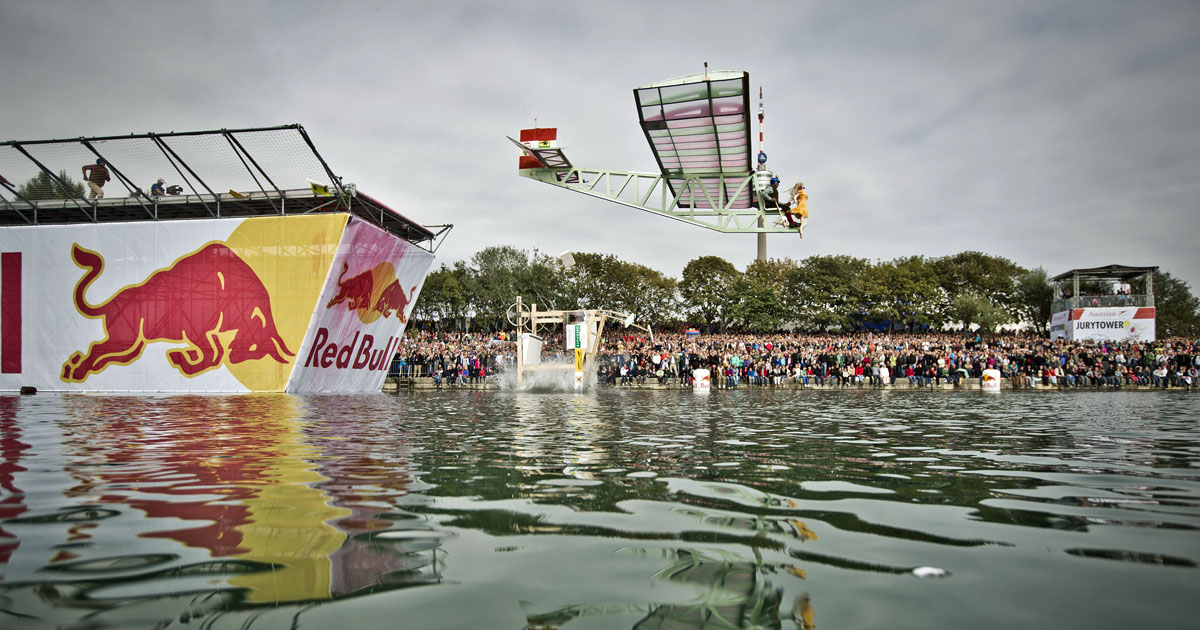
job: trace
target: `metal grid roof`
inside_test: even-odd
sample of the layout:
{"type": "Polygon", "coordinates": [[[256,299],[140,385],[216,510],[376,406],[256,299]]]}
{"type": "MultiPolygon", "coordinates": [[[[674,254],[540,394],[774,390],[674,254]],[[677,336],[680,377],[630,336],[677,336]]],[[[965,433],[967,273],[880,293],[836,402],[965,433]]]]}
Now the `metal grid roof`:
{"type": "Polygon", "coordinates": [[[665,80],[634,90],[640,124],[653,151],[664,178],[674,194],[680,194],[679,207],[712,208],[732,199],[731,208],[749,208],[754,202],[751,189],[740,186],[752,169],[751,160],[749,81],[748,72],[718,71],[665,80]],[[686,186],[688,178],[699,178],[700,186],[686,186]]]}
{"type": "Polygon", "coordinates": [[[1090,268],[1074,269],[1055,276],[1049,280],[1056,282],[1078,276],[1082,278],[1090,278],[1102,280],[1129,280],[1147,274],[1153,273],[1158,270],[1158,266],[1138,267],[1113,264],[1108,266],[1090,268]]]}
{"type": "Polygon", "coordinates": [[[0,225],[25,225],[257,216],[328,211],[346,211],[370,221],[407,240],[437,248],[435,241],[453,226],[424,227],[342,181],[330,169],[300,124],[273,127],[64,139],[0,142],[0,225]],[[110,176],[101,199],[88,199],[84,167],[95,164],[103,159],[110,176]],[[172,194],[151,195],[151,185],[161,178],[172,194]]]}

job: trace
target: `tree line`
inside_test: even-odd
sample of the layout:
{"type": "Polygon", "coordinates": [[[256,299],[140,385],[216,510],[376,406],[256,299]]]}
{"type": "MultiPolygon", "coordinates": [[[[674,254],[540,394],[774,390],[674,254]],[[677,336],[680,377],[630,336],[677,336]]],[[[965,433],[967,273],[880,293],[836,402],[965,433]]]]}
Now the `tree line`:
{"type": "MultiPolygon", "coordinates": [[[[1007,259],[971,250],[939,258],[911,256],[878,263],[843,255],[755,261],[742,271],[718,256],[702,256],[687,263],[679,280],[640,264],[597,253],[574,253],[575,265],[565,268],[557,258],[508,246],[490,246],[470,258],[430,272],[412,315],[440,327],[492,330],[508,328],[505,313],[518,295],[544,309],[561,310],[603,308],[634,313],[638,321],[662,329],[691,325],[711,331],[772,332],[787,329],[814,331],[877,329],[936,329],[972,323],[987,331],[1024,321],[1039,334],[1046,333],[1054,291],[1043,268],[1025,269],[1007,259]]],[[[1200,337],[1200,303],[1185,282],[1159,270],[1153,277],[1159,336],[1200,337]]],[[[18,193],[27,200],[41,200],[84,196],[84,187],[62,170],[55,180],[43,171],[19,186],[18,193]]],[[[1103,292],[1105,287],[1084,287],[1085,291],[1103,292]]]]}
{"type": "MultiPolygon", "coordinates": [[[[564,310],[602,308],[634,313],[637,320],[663,330],[692,326],[711,332],[850,331],[869,329],[924,330],[975,324],[987,332],[1009,324],[1025,323],[1039,334],[1047,333],[1054,290],[1043,268],[1026,269],[1005,258],[972,251],[934,258],[913,255],[879,263],[844,255],[812,256],[799,261],[786,258],[752,262],[743,272],[721,257],[703,256],[688,262],[677,279],[640,264],[599,253],[574,253],[574,266],[566,267],[557,258],[508,246],[491,246],[476,253],[468,260],[443,265],[429,274],[413,312],[414,318],[434,327],[464,330],[498,330],[510,327],[505,314],[518,296],[542,309],[564,310]]],[[[1200,336],[1200,304],[1185,282],[1159,270],[1153,278],[1160,336],[1200,336]]]]}

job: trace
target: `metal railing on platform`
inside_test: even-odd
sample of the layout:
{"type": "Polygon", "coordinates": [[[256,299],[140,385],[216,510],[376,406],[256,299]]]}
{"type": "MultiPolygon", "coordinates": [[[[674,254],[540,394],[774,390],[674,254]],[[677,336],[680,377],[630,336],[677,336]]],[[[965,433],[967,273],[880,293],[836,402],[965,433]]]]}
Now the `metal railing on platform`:
{"type": "Polygon", "coordinates": [[[433,252],[452,226],[422,226],[362,192],[333,173],[302,126],[293,124],[273,127],[161,133],[0,142],[0,225],[31,225],[295,214],[331,210],[350,212],[433,252]]]}
{"type": "Polygon", "coordinates": [[[1086,295],[1054,300],[1052,304],[1052,312],[1057,313],[1072,309],[1091,308],[1154,307],[1153,295],[1136,294],[1134,295],[1098,295],[1092,296],[1086,295]]]}
{"type": "Polygon", "coordinates": [[[398,360],[393,362],[389,371],[387,377],[396,381],[399,386],[413,386],[418,380],[429,377],[423,365],[413,364],[402,362],[398,360]]]}

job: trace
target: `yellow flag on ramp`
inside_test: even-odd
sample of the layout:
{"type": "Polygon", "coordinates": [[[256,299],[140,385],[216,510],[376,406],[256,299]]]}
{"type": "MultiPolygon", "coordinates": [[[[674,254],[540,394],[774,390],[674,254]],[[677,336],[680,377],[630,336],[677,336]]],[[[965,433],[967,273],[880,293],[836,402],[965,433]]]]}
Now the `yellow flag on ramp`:
{"type": "Polygon", "coordinates": [[[328,185],[319,183],[315,181],[311,180],[307,180],[310,184],[312,191],[314,195],[327,196],[331,195],[328,185]]]}

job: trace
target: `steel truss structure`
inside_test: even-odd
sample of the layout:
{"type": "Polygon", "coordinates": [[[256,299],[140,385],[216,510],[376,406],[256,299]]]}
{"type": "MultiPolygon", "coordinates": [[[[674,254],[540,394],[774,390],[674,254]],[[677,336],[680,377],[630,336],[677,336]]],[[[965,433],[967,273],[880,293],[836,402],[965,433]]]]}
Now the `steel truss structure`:
{"type": "Polygon", "coordinates": [[[431,252],[436,251],[453,225],[422,226],[336,176],[300,124],[269,127],[0,142],[0,225],[36,225],[258,216],[347,211],[431,252]],[[89,199],[86,187],[70,178],[82,165],[102,161],[113,182],[102,198],[89,199]],[[150,194],[148,184],[165,175],[175,184],[168,194],[150,194]]]}
{"type": "Polygon", "coordinates": [[[764,207],[761,201],[751,207],[738,207],[738,197],[746,191],[754,191],[755,172],[740,176],[713,174],[690,174],[682,176],[683,184],[674,192],[665,184],[663,174],[580,168],[572,165],[565,169],[540,168],[519,170],[521,176],[569,190],[724,233],[795,233],[794,229],[777,225],[783,218],[780,209],[764,207]],[[724,185],[719,188],[715,199],[705,184],[715,177],[721,177],[724,185]],[[689,199],[704,199],[709,207],[685,207],[680,201],[689,199]]]}

